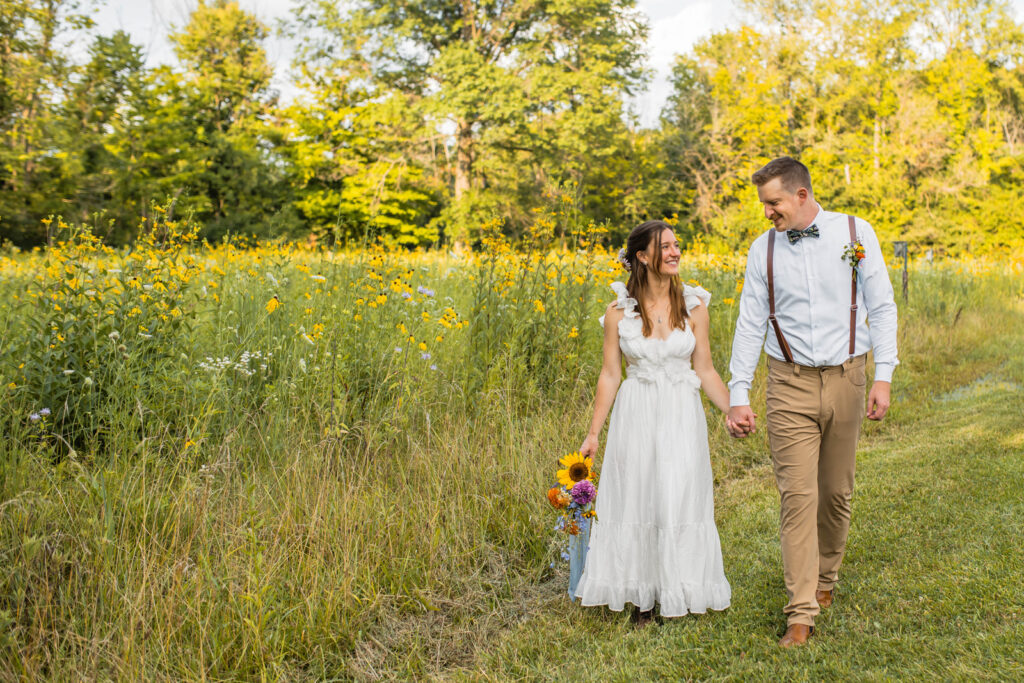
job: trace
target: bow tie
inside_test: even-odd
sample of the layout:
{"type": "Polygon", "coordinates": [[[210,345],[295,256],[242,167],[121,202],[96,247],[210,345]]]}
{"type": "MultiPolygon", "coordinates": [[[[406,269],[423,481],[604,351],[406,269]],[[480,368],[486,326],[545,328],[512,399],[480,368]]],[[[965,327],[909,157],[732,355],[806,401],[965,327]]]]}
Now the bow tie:
{"type": "Polygon", "coordinates": [[[810,236],[816,238],[820,236],[819,231],[816,225],[812,225],[803,230],[795,230],[791,229],[786,231],[787,236],[790,243],[794,244],[804,237],[810,236]]]}

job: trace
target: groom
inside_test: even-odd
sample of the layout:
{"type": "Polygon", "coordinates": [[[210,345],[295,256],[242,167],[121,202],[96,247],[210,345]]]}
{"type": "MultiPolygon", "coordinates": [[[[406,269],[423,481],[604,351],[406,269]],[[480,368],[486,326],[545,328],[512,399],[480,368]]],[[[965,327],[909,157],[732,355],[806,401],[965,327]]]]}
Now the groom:
{"type": "Polygon", "coordinates": [[[876,235],[867,221],[823,210],[815,201],[808,169],[797,160],[785,156],[770,162],[751,176],[766,215],[774,227],[756,239],[750,247],[731,356],[730,406],[726,421],[730,434],[741,438],[754,431],[756,417],[749,404],[748,394],[763,343],[768,358],[767,425],[774,470],[781,501],[780,534],[787,595],[787,630],[778,645],[784,647],[803,644],[813,632],[814,617],[831,604],[849,530],[857,439],[865,411],[866,351],[874,351],[874,381],[867,397],[867,418],[880,421],[889,409],[891,376],[897,361],[897,313],[892,289],[876,235]]]}

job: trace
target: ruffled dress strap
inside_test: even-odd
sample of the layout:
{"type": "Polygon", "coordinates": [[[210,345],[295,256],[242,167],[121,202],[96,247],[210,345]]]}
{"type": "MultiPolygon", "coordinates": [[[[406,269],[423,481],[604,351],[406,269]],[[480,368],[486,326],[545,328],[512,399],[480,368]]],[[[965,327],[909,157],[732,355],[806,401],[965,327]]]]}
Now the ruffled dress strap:
{"type": "MultiPolygon", "coordinates": [[[[625,284],[621,282],[612,282],[611,287],[617,296],[615,306],[620,309],[624,310],[624,314],[626,318],[635,318],[639,316],[637,309],[637,301],[633,298],[628,296],[628,292],[625,284]]],[[[604,326],[605,316],[601,316],[599,320],[600,324],[604,326]]]]}
{"type": "Polygon", "coordinates": [[[684,301],[688,312],[702,302],[706,307],[710,305],[711,295],[707,290],[699,286],[692,286],[683,284],[684,301]]]}

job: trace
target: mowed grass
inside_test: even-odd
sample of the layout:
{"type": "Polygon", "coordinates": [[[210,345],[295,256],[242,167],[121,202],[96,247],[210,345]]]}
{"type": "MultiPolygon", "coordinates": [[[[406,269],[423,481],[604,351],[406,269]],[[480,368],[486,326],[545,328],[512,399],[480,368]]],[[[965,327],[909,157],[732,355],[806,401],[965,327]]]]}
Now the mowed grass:
{"type": "Polygon", "coordinates": [[[571,605],[564,594],[565,576],[554,578],[539,597],[540,608],[485,649],[455,677],[497,680],[646,680],[661,679],[800,680],[1019,680],[1024,677],[1024,603],[1019,587],[1024,571],[1024,403],[1024,345],[1020,301],[1006,301],[1006,316],[998,326],[985,316],[962,315],[956,327],[946,327],[946,344],[930,358],[911,342],[897,376],[896,407],[887,423],[868,426],[860,444],[852,530],[835,604],[817,619],[817,631],[807,646],[784,652],[775,643],[783,633],[785,593],[777,534],[778,499],[764,441],[749,444],[764,457],[740,477],[721,482],[716,490],[716,511],[727,573],[733,588],[732,606],[725,612],[669,620],[637,631],[626,613],[571,605]],[[931,382],[937,389],[929,395],[907,389],[931,382]],[[977,335],[990,325],[1002,332],[986,338],[977,335]],[[970,380],[951,389],[949,377],[970,380]]]}
{"type": "MultiPolygon", "coordinates": [[[[1016,396],[1024,380],[1022,284],[1018,270],[958,271],[956,265],[913,272],[910,302],[901,305],[901,356],[890,419],[865,426],[849,555],[837,604],[822,620],[812,645],[794,654],[777,651],[784,597],[777,538],[777,501],[763,432],[743,442],[731,440],[709,407],[719,525],[734,597],[731,610],[635,632],[625,616],[569,605],[546,500],[557,457],[577,447],[587,426],[601,347],[595,319],[610,298],[604,262],[526,257],[509,251],[479,263],[440,255],[325,255],[276,251],[195,251],[200,275],[180,280],[183,293],[203,297],[183,317],[191,324],[157,333],[160,315],[144,309],[160,354],[145,357],[151,339],[130,335],[115,315],[120,341],[92,331],[112,351],[94,366],[97,387],[115,387],[88,414],[101,428],[75,454],[28,416],[41,406],[10,390],[0,422],[10,435],[0,443],[0,600],[0,680],[202,680],[555,679],[910,677],[1019,677],[1020,600],[1012,597],[1024,569],[1020,550],[1023,423],[1016,396]],[[236,358],[244,350],[274,353],[265,377],[198,368],[205,356],[236,358]],[[430,342],[427,360],[406,336],[430,342]],[[270,313],[264,305],[276,291],[283,307],[270,313]],[[387,291],[387,305],[369,306],[387,291]]],[[[690,272],[712,292],[713,353],[725,376],[739,274],[734,260],[693,259],[690,272]]],[[[3,339],[18,339],[32,308],[0,309],[3,339]]],[[[84,314],[61,313],[59,331],[70,345],[96,307],[82,303],[84,314]]],[[[17,358],[8,353],[1,366],[15,385],[33,379],[17,358]]],[[[755,409],[763,415],[763,375],[754,384],[755,409]]],[[[17,277],[40,270],[28,261],[15,263],[17,277]]],[[[92,362],[91,346],[78,345],[75,357],[92,362]]],[[[61,302],[83,302],[82,283],[61,302]]],[[[79,372],[62,387],[77,393],[79,372]]],[[[21,285],[0,282],[12,296],[21,285]]]]}

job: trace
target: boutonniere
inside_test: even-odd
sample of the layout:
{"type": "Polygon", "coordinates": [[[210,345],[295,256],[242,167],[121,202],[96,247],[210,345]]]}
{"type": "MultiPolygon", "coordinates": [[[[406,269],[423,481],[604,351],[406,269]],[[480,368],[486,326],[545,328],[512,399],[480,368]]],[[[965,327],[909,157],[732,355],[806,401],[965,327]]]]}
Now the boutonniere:
{"type": "Polygon", "coordinates": [[[849,263],[855,274],[858,269],[860,263],[866,256],[863,244],[857,240],[846,245],[843,254],[843,260],[849,263]]]}

